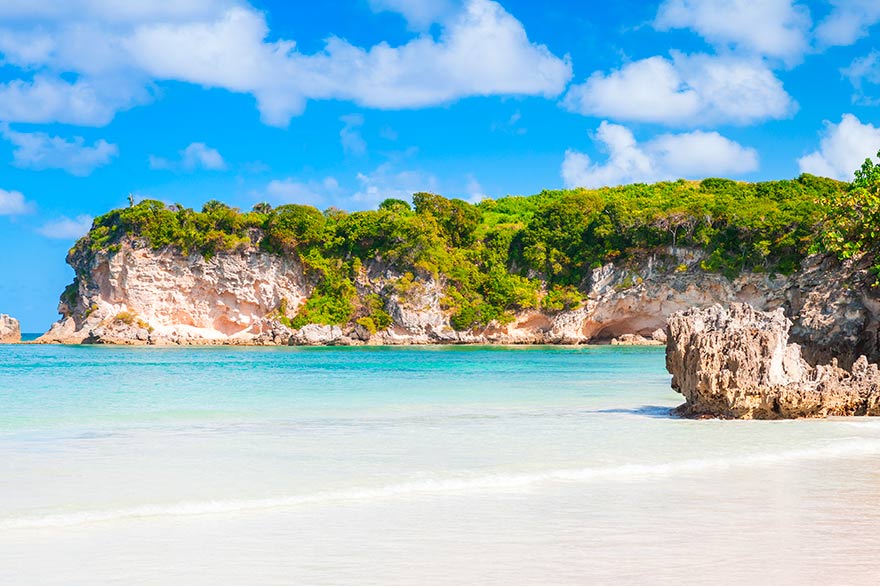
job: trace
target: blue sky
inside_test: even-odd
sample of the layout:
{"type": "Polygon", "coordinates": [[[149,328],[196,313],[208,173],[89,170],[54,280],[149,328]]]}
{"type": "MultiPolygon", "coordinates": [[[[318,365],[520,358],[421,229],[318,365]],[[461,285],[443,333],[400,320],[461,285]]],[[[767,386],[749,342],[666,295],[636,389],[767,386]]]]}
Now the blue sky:
{"type": "Polygon", "coordinates": [[[880,52],[876,51],[880,4],[874,0],[685,0],[604,2],[547,0],[340,0],[331,3],[222,0],[131,1],[93,0],[0,0],[0,309],[19,318],[25,331],[44,331],[54,319],[58,296],[74,274],[63,260],[67,250],[95,216],[126,203],[128,193],[197,207],[214,198],[245,209],[260,201],[358,209],[374,207],[380,200],[426,190],[471,200],[557,188],[711,176],[756,180],[794,177],[804,171],[848,180],[862,159],[880,149],[880,52]]]}

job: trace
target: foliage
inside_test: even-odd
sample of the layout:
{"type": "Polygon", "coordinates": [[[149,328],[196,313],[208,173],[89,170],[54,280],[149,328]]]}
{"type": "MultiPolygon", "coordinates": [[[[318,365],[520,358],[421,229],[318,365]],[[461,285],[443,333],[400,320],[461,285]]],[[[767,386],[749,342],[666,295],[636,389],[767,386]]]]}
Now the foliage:
{"type": "MultiPolygon", "coordinates": [[[[875,276],[880,275],[880,234],[880,166],[868,158],[854,174],[854,180],[846,190],[827,194],[822,201],[829,211],[813,250],[834,253],[842,260],[870,253],[874,259],[873,272],[875,276]]],[[[880,150],[877,155],[880,159],[880,150]]]]}
{"type": "Polygon", "coordinates": [[[847,190],[830,194],[822,201],[829,209],[817,248],[824,251],[836,253],[842,258],[849,258],[875,248],[880,231],[880,165],[875,165],[871,159],[866,159],[861,168],[855,172],[855,178],[847,190]]]}
{"type": "Polygon", "coordinates": [[[318,282],[309,298],[300,308],[297,314],[291,321],[291,327],[298,328],[311,323],[328,325],[343,324],[350,321],[354,313],[354,307],[353,302],[356,297],[356,290],[351,280],[346,273],[347,265],[339,259],[325,258],[318,250],[314,249],[302,259],[308,273],[317,273],[318,282]]]}
{"type": "Polygon", "coordinates": [[[381,298],[376,294],[369,294],[364,297],[362,304],[362,313],[367,313],[355,321],[365,327],[371,334],[375,334],[377,331],[386,329],[392,325],[393,321],[390,315],[384,309],[384,304],[381,298]]]}
{"type": "Polygon", "coordinates": [[[140,328],[148,330],[152,332],[153,328],[150,326],[142,319],[135,314],[128,311],[123,311],[114,316],[113,321],[116,322],[131,326],[136,325],[140,328]]]}
{"type": "Polygon", "coordinates": [[[554,285],[547,293],[541,301],[541,307],[546,311],[560,311],[578,309],[585,299],[578,289],[570,285],[554,285]]]}
{"type": "Polygon", "coordinates": [[[412,205],[400,199],[385,199],[377,209],[348,213],[333,207],[323,212],[311,206],[258,204],[247,213],[213,200],[198,211],[149,199],[101,216],[72,252],[83,254],[116,251],[125,236],[139,238],[153,248],[176,247],[186,254],[213,255],[249,246],[300,259],[315,289],[293,319],[280,316],[288,325],[358,323],[375,332],[392,324],[382,298],[358,294],[355,283],[369,263],[377,263],[403,275],[388,293],[404,297],[428,277],[438,279],[444,289],[442,303],[457,330],[510,321],[517,310],[538,307],[554,312],[581,306],[592,269],[612,261],[641,258],[648,253],[670,256],[674,268],[679,248],[701,249],[703,269],[734,277],[743,270],[790,273],[813,247],[846,256],[874,248],[880,224],[880,168],[868,161],[858,173],[853,185],[805,174],[793,180],[747,183],[715,178],[602,188],[547,191],[531,196],[511,196],[474,204],[429,193],[415,193],[412,205]]]}

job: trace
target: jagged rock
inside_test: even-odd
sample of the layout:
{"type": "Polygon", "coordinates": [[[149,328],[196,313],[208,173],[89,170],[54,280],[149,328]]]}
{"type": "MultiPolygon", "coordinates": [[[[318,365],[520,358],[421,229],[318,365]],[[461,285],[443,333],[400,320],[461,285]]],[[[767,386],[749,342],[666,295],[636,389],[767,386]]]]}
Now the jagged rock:
{"type": "MultiPolygon", "coordinates": [[[[198,253],[186,255],[173,248],[154,250],[138,239],[128,239],[120,243],[118,250],[92,252],[73,252],[67,259],[77,274],[72,293],[64,296],[58,310],[64,316],[38,341],[76,343],[99,338],[115,344],[118,337],[112,332],[128,335],[112,324],[120,314],[134,315],[150,330],[149,343],[188,344],[251,341],[265,333],[265,318],[288,304],[293,313],[311,290],[298,259],[265,253],[254,247],[220,253],[208,260],[198,253]]],[[[145,343],[140,338],[132,337],[131,343],[145,343]]]]}
{"type": "Polygon", "coordinates": [[[880,290],[867,285],[868,263],[844,262],[818,256],[805,260],[802,270],[788,276],[746,272],[733,280],[701,268],[704,252],[695,249],[655,250],[649,255],[599,267],[583,275],[581,290],[587,300],[578,307],[560,312],[534,308],[520,310],[507,321],[465,331],[454,330],[450,322],[451,310],[444,305],[446,285],[443,275],[406,275],[380,259],[365,261],[354,282],[359,296],[378,295],[393,322],[390,327],[373,334],[353,323],[342,325],[342,333],[313,330],[298,334],[286,325],[312,293],[316,281],[305,273],[296,255],[278,256],[250,246],[218,253],[208,260],[199,254],[186,255],[171,246],[155,251],[142,240],[130,236],[112,248],[95,252],[77,248],[67,259],[77,274],[74,284],[64,295],[59,307],[62,318],[37,341],[59,343],[208,344],[309,344],[356,343],[383,344],[572,344],[649,339],[664,342],[662,331],[668,315],[688,308],[745,301],[762,310],[782,307],[793,320],[792,337],[802,346],[805,359],[813,365],[836,356],[848,368],[862,352],[872,361],[880,361],[878,342],[880,301],[874,298],[880,290]],[[117,324],[120,315],[135,316],[137,328],[117,324]]]}
{"type": "Polygon", "coordinates": [[[791,323],[781,308],[771,312],[757,311],[748,304],[734,303],[727,310],[718,305],[703,309],[693,309],[671,315],[668,321],[666,361],[668,371],[673,375],[672,388],[684,395],[686,403],[678,409],[682,415],[696,417],[703,416],[751,419],[768,419],[846,415],[880,415],[880,371],[863,356],[857,359],[849,372],[833,361],[827,365],[812,366],[802,357],[800,345],[788,342],[791,323]]]}
{"type": "Polygon", "coordinates": [[[19,323],[17,320],[6,314],[0,314],[0,344],[17,343],[21,341],[21,332],[19,323]]]}
{"type": "Polygon", "coordinates": [[[610,345],[641,346],[659,346],[664,344],[660,341],[653,338],[649,338],[636,334],[625,334],[612,340],[610,345]]]}
{"type": "Polygon", "coordinates": [[[785,292],[786,299],[784,305],[793,322],[790,338],[802,346],[804,358],[812,364],[827,363],[836,358],[842,367],[849,368],[863,353],[872,362],[880,362],[880,326],[880,301],[877,297],[880,290],[872,285],[870,270],[874,260],[866,257],[839,262],[831,257],[813,256],[805,259],[799,272],[793,275],[792,283],[785,292]]]}
{"type": "MultiPolygon", "coordinates": [[[[290,345],[329,345],[336,344],[343,345],[343,331],[339,326],[335,326],[314,324],[308,324],[293,333],[290,341],[290,345]]],[[[351,339],[346,337],[349,341],[351,339]]]]}

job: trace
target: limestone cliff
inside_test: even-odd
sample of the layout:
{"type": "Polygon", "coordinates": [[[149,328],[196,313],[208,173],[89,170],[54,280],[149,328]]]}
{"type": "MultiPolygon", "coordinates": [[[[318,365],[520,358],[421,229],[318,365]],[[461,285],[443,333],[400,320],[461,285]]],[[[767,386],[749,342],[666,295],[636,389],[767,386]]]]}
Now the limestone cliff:
{"type": "Polygon", "coordinates": [[[21,341],[21,332],[19,322],[15,319],[5,314],[0,314],[0,344],[4,344],[17,343],[21,341]]]}
{"type": "Polygon", "coordinates": [[[747,304],[735,303],[727,309],[717,306],[701,309],[692,309],[672,315],[668,321],[667,368],[672,375],[672,387],[685,396],[685,404],[678,409],[682,415],[753,419],[767,419],[845,415],[880,415],[880,371],[863,356],[859,357],[849,370],[842,369],[834,359],[827,365],[812,366],[803,358],[799,344],[788,342],[792,323],[780,308],[772,312],[759,312],[747,304]]]}
{"type": "Polygon", "coordinates": [[[76,272],[75,282],[63,295],[59,308],[62,318],[38,341],[71,343],[88,342],[123,343],[189,343],[248,342],[268,332],[271,325],[266,317],[276,312],[284,299],[295,309],[309,291],[300,263],[288,257],[266,254],[252,248],[233,253],[222,253],[209,260],[198,254],[185,256],[172,247],[156,251],[136,239],[123,241],[118,250],[91,253],[74,252],[67,259],[76,272]]]}
{"type": "MultiPolygon", "coordinates": [[[[393,322],[388,328],[373,332],[355,322],[333,326],[313,324],[294,330],[290,322],[316,285],[295,256],[272,255],[251,245],[206,258],[199,254],[185,255],[173,246],[155,251],[138,239],[128,238],[112,249],[89,253],[76,248],[67,259],[77,274],[74,283],[64,294],[58,310],[63,316],[39,341],[71,343],[188,344],[422,344],[440,343],[573,344],[600,342],[644,343],[653,340],[664,341],[662,330],[669,315],[690,308],[744,300],[763,310],[782,307],[795,318],[794,336],[817,349],[809,355],[822,356],[821,342],[828,340],[837,349],[869,348],[876,355],[876,307],[857,280],[864,271],[827,265],[830,261],[809,260],[802,271],[789,277],[747,272],[734,280],[700,269],[701,253],[692,250],[662,250],[625,264],[608,264],[585,275],[582,287],[588,298],[580,307],[565,311],[524,310],[514,315],[512,321],[463,331],[454,330],[445,306],[443,276],[418,275],[402,288],[402,273],[378,260],[362,266],[355,283],[359,295],[377,295],[393,322]]],[[[847,353],[842,362],[852,363],[847,353]]]]}

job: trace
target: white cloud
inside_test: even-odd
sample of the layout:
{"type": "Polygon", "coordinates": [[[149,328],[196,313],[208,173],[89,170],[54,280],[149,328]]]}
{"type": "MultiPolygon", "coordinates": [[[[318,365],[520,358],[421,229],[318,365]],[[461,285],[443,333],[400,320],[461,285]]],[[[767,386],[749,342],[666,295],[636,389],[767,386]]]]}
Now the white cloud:
{"type": "Polygon", "coordinates": [[[833,8],[829,15],[816,27],[815,33],[819,42],[826,46],[841,46],[850,45],[863,36],[867,35],[869,28],[880,21],[880,4],[875,0],[831,0],[833,8]]]}
{"type": "Polygon", "coordinates": [[[467,194],[467,200],[471,203],[476,204],[489,197],[485,192],[482,186],[474,175],[470,174],[467,177],[467,181],[465,189],[467,194]]]}
{"type": "Polygon", "coordinates": [[[150,155],[149,162],[151,168],[161,170],[174,170],[181,169],[187,171],[192,171],[197,169],[214,170],[222,170],[226,168],[226,164],[222,156],[216,149],[209,147],[204,143],[200,142],[193,142],[184,149],[180,151],[180,160],[174,161],[153,155],[150,155]]]}
{"type": "Polygon", "coordinates": [[[866,158],[874,157],[880,148],[880,129],[868,123],[863,124],[857,117],[851,114],[843,114],[840,124],[834,124],[826,121],[819,148],[798,160],[800,171],[816,175],[829,177],[845,181],[851,181],[854,175],[854,171],[860,167],[866,158]]]}
{"type": "Polygon", "coordinates": [[[6,215],[8,216],[25,214],[31,212],[33,207],[25,198],[21,192],[17,191],[8,191],[0,188],[0,216],[6,215]]]}
{"type": "Polygon", "coordinates": [[[641,182],[668,178],[659,173],[650,157],[640,149],[632,133],[625,127],[603,121],[596,132],[596,140],[602,143],[608,154],[608,161],[604,164],[593,163],[587,154],[571,150],[566,151],[565,158],[562,165],[562,175],[566,186],[598,187],[630,182],[641,182]]]}
{"type": "Polygon", "coordinates": [[[57,77],[39,74],[29,81],[15,80],[0,84],[0,120],[8,122],[39,123],[56,122],[87,126],[103,126],[111,121],[116,112],[146,101],[148,91],[125,80],[91,80],[79,79],[72,83],[57,77]]]}
{"type": "Polygon", "coordinates": [[[437,22],[444,20],[453,12],[459,3],[452,0],[369,0],[369,4],[374,11],[390,11],[402,14],[412,29],[422,30],[437,22]]]}
{"type": "Polygon", "coordinates": [[[216,149],[209,147],[204,143],[198,142],[194,142],[187,146],[182,152],[182,164],[185,169],[190,170],[201,168],[209,170],[223,170],[226,166],[224,159],[216,149]]]}
{"type": "Polygon", "coordinates": [[[587,187],[592,188],[636,182],[643,182],[746,173],[758,169],[758,156],[756,150],[745,147],[714,132],[697,131],[679,134],[664,134],[640,145],[627,127],[602,121],[594,137],[608,153],[605,163],[593,162],[587,154],[573,150],[567,150],[560,172],[567,187],[587,187]]]}
{"type": "Polygon", "coordinates": [[[73,219],[63,216],[47,222],[37,229],[37,232],[48,238],[66,240],[77,239],[85,235],[90,230],[93,220],[91,216],[85,215],[79,215],[73,219]]]}
{"type": "Polygon", "coordinates": [[[521,123],[522,117],[520,110],[516,110],[505,122],[493,122],[489,128],[494,132],[500,132],[508,134],[523,136],[527,133],[527,129],[519,124],[521,123]]]}
{"type": "Polygon", "coordinates": [[[13,153],[13,164],[19,167],[38,170],[49,169],[60,169],[76,176],[87,176],[96,168],[108,164],[119,152],[118,146],[101,139],[87,146],[83,137],[74,137],[71,141],[58,136],[51,136],[42,132],[28,133],[12,131],[6,126],[0,126],[0,134],[15,146],[13,153]]]}
{"type": "Polygon", "coordinates": [[[791,0],[665,0],[659,9],[654,25],[659,30],[668,30],[678,28],[690,28],[714,45],[724,47],[732,46],[736,49],[761,55],[780,58],[790,61],[800,58],[807,48],[807,33],[811,24],[809,11],[791,0]]]}
{"type": "MultiPolygon", "coordinates": [[[[571,64],[529,40],[522,24],[492,0],[470,0],[442,20],[438,38],[422,34],[395,48],[384,42],[369,48],[357,47],[338,37],[329,38],[323,50],[313,54],[299,53],[293,40],[271,40],[265,15],[249,6],[229,2],[189,1],[181,9],[170,3],[131,9],[115,7],[106,0],[82,0],[58,9],[41,2],[4,9],[29,23],[29,32],[23,35],[6,20],[0,27],[0,50],[9,64],[37,72],[32,80],[19,79],[0,86],[0,120],[106,125],[116,111],[150,99],[150,82],[170,79],[254,95],[264,122],[282,127],[302,111],[309,100],[340,99],[370,107],[392,109],[432,106],[471,96],[500,95],[536,95],[552,97],[562,92],[571,77],[571,64]],[[78,75],[73,83],[61,80],[61,72],[78,75]]],[[[417,17],[419,2],[386,1],[385,5],[417,17]]]]}
{"type": "Polygon", "coordinates": [[[645,150],[658,162],[659,167],[676,177],[699,178],[716,175],[738,175],[757,170],[759,166],[759,158],[756,149],[743,146],[715,132],[694,131],[689,133],[677,134],[664,134],[654,138],[645,145],[645,150]]]}
{"type": "Polygon", "coordinates": [[[299,181],[292,178],[270,181],[260,197],[264,197],[274,204],[287,204],[291,203],[320,206],[326,205],[340,194],[340,185],[334,177],[327,177],[320,181],[299,181]]]}
{"type": "Polygon", "coordinates": [[[364,117],[360,114],[351,114],[340,117],[340,120],[345,124],[340,131],[340,139],[344,152],[348,154],[352,154],[360,156],[365,154],[367,149],[367,145],[360,132],[359,128],[363,126],[364,122],[364,117]]]}
{"type": "Polygon", "coordinates": [[[360,186],[350,199],[358,208],[372,208],[385,199],[390,198],[409,200],[414,193],[421,192],[439,192],[439,182],[434,175],[418,170],[399,170],[394,161],[389,161],[379,166],[371,172],[365,173],[358,173],[357,178],[360,186]]]}
{"type": "Polygon", "coordinates": [[[390,141],[397,141],[399,135],[397,131],[391,127],[386,125],[381,128],[379,132],[380,137],[390,141]]]}
{"type": "Polygon", "coordinates": [[[875,50],[865,56],[856,59],[851,63],[849,67],[842,69],[841,72],[852,84],[855,92],[853,96],[853,102],[857,104],[872,106],[880,104],[880,99],[873,98],[866,93],[865,85],[876,85],[880,84],[880,52],[875,50]]]}
{"type": "Polygon", "coordinates": [[[634,121],[691,126],[709,123],[727,123],[743,125],[765,120],[789,117],[796,111],[797,105],[784,89],[782,83],[762,61],[728,56],[690,55],[672,52],[672,60],[657,56],[633,62],[609,73],[595,72],[583,84],[571,86],[563,101],[564,106],[572,111],[587,115],[634,121]]]}
{"type": "Polygon", "coordinates": [[[159,20],[190,20],[212,16],[220,9],[239,4],[238,0],[184,0],[145,2],[120,2],[116,0],[68,0],[61,2],[54,0],[31,0],[24,2],[17,0],[0,0],[0,18],[9,21],[43,19],[64,19],[75,21],[80,19],[117,24],[128,24],[159,20]]]}

